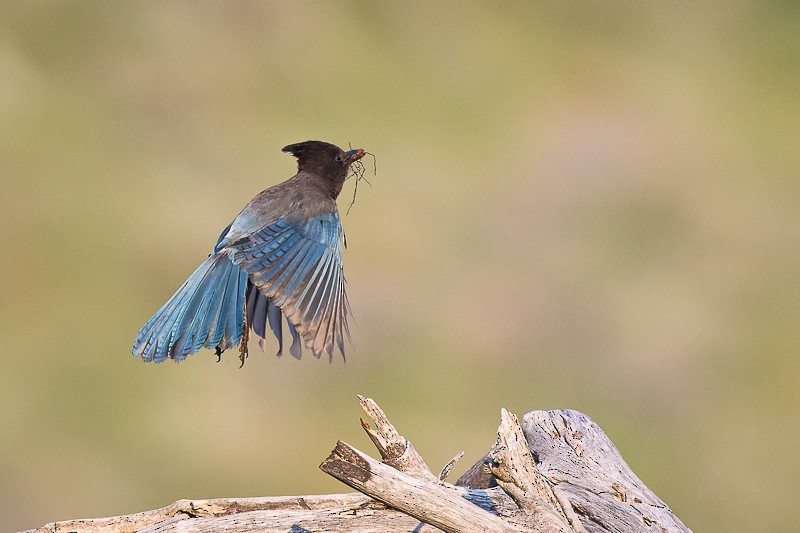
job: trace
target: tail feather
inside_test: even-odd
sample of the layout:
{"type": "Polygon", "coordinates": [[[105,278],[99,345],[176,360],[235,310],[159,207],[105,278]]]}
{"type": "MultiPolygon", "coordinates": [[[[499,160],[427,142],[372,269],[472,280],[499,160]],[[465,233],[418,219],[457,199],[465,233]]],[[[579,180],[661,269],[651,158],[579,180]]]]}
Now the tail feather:
{"type": "Polygon", "coordinates": [[[133,350],[134,354],[140,355],[147,361],[154,359],[160,362],[156,355],[168,349],[170,339],[174,332],[181,317],[180,309],[186,302],[193,292],[182,289],[198,284],[203,273],[199,267],[182,286],[145,325],[137,335],[133,350]]]}
{"type": "MultiPolygon", "coordinates": [[[[202,334],[210,331],[210,327],[201,328],[208,314],[213,318],[216,313],[210,311],[213,306],[219,306],[219,299],[217,292],[221,290],[224,295],[227,291],[227,276],[222,275],[225,285],[219,286],[222,280],[218,279],[218,273],[212,270],[202,277],[196,289],[185,305],[180,318],[176,323],[174,336],[170,343],[170,355],[182,359],[182,355],[196,352],[208,339],[208,335],[202,334]]],[[[217,325],[220,319],[216,319],[217,325]]]]}
{"type": "Polygon", "coordinates": [[[246,275],[226,259],[222,260],[230,266],[214,269],[214,275],[206,276],[197,292],[199,302],[189,306],[178,329],[180,336],[171,349],[181,359],[203,347],[209,348],[218,347],[222,350],[239,344],[244,326],[244,288],[247,282],[246,275]]]}
{"type": "Polygon", "coordinates": [[[238,344],[241,340],[244,323],[244,305],[247,274],[229,260],[227,254],[222,253],[209,256],[164,305],[141,329],[137,335],[132,348],[132,354],[141,356],[143,360],[160,362],[168,358],[180,361],[204,347],[226,349],[238,344]]]}
{"type": "Polygon", "coordinates": [[[244,310],[243,299],[246,286],[246,274],[241,271],[236,272],[232,267],[220,281],[225,284],[225,290],[216,296],[217,302],[221,301],[220,306],[220,319],[216,322],[215,327],[209,335],[209,347],[218,346],[223,350],[239,344],[244,324],[244,310]],[[241,276],[243,283],[238,283],[241,276]]]}

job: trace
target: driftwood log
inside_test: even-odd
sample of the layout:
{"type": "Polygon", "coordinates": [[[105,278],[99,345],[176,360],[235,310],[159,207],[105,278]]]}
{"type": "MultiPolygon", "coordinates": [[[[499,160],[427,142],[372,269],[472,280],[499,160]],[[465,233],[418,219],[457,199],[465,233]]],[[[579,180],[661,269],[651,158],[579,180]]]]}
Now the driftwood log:
{"type": "Polygon", "coordinates": [[[458,457],[448,463],[439,475],[434,474],[408,440],[399,433],[372,399],[360,397],[361,405],[375,427],[361,419],[362,426],[382,456],[379,462],[340,440],[319,468],[360,492],[351,494],[202,500],[180,500],[164,508],[125,516],[55,522],[33,531],[124,532],[210,532],[215,531],[281,533],[326,532],[387,533],[401,531],[420,533],[441,531],[467,533],[560,532],[654,532],[665,533],[690,531],[652,491],[632,472],[604,431],[585,415],[571,410],[533,411],[524,416],[521,425],[515,416],[502,409],[497,441],[490,451],[453,485],[444,480],[458,457]]]}

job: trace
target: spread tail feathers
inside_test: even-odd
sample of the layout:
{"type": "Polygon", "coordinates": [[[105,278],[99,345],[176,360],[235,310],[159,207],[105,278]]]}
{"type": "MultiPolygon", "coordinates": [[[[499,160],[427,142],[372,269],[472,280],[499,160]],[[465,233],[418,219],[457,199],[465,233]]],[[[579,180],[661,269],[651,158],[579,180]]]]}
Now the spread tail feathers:
{"type": "Polygon", "coordinates": [[[132,353],[147,361],[161,362],[167,358],[179,361],[203,348],[218,348],[219,352],[239,344],[242,338],[245,316],[245,293],[247,286],[247,273],[231,262],[225,252],[212,255],[200,265],[197,269],[153,317],[141,328],[133,344],[132,353]]]}

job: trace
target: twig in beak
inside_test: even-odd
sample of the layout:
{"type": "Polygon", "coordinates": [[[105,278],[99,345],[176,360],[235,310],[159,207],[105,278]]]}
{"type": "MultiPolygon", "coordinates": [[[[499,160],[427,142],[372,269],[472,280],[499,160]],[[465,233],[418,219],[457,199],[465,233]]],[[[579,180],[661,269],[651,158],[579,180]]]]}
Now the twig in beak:
{"type": "MultiPolygon", "coordinates": [[[[352,173],[350,177],[355,177],[355,184],[353,197],[346,212],[346,216],[348,214],[355,203],[356,199],[359,181],[363,180],[371,187],[373,186],[365,176],[366,168],[360,160],[354,162],[351,166],[352,173]]],[[[363,155],[370,155],[373,159],[374,174],[377,175],[377,164],[375,155],[365,151],[363,155]]]]}

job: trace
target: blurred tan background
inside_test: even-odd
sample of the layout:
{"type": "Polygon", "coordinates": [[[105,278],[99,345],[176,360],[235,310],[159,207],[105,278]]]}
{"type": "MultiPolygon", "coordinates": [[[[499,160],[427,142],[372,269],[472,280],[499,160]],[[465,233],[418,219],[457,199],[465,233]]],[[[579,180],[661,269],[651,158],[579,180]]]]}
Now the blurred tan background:
{"type": "MultiPolygon", "coordinates": [[[[501,406],[520,414],[533,409],[574,408],[589,414],[605,429],[635,471],[695,531],[791,531],[800,477],[800,67],[800,10],[795,2],[639,3],[604,5],[552,2],[5,2],[0,9],[0,211],[1,234],[0,521],[3,532],[38,526],[50,520],[134,513],[189,498],[348,492],[316,468],[339,438],[373,452],[358,423],[357,393],[374,396],[435,469],[464,449],[456,478],[492,444],[501,406]],[[244,369],[230,353],[220,362],[207,350],[180,364],[145,364],[128,353],[136,331],[207,255],[220,232],[253,194],[294,174],[295,161],[279,148],[308,138],[365,148],[377,155],[378,171],[344,220],[349,242],[345,262],[355,319],[348,363],[274,358],[274,342],[263,355],[254,345],[244,369]]],[[[353,195],[350,181],[339,200],[343,212],[353,195]]]]}

